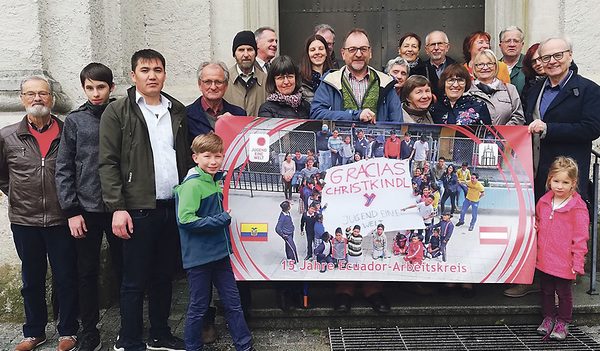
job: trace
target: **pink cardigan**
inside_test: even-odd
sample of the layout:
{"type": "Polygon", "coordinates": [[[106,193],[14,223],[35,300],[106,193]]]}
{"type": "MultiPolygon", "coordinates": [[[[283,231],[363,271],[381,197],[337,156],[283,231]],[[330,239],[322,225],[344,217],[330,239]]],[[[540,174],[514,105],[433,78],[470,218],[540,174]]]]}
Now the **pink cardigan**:
{"type": "Polygon", "coordinates": [[[572,273],[572,269],[578,273],[584,274],[584,257],[587,252],[587,241],[589,237],[589,214],[585,203],[579,194],[575,192],[572,199],[564,206],[554,211],[553,219],[550,219],[553,193],[549,191],[539,200],[536,206],[537,246],[537,253],[536,268],[548,274],[565,279],[575,279],[577,275],[572,273]]]}

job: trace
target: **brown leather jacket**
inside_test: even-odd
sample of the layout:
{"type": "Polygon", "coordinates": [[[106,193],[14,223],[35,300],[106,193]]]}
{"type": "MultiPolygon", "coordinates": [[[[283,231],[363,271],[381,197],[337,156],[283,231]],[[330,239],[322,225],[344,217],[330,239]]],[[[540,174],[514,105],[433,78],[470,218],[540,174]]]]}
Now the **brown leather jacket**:
{"type": "Polygon", "coordinates": [[[52,116],[59,127],[59,134],[52,142],[46,157],[42,159],[37,141],[34,136],[30,133],[26,115],[21,122],[0,129],[0,190],[8,195],[9,203],[8,211],[10,223],[28,226],[48,227],[67,224],[67,219],[63,216],[57,197],[55,179],[55,167],[60,138],[63,128],[63,123],[56,117],[52,116]]]}

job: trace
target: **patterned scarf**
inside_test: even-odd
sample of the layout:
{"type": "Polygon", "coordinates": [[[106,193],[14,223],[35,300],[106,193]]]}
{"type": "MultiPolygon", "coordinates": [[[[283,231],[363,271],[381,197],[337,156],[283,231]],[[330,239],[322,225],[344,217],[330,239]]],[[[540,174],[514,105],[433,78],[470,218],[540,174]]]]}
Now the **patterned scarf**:
{"type": "Polygon", "coordinates": [[[272,101],[282,103],[289,105],[296,110],[298,110],[297,109],[301,103],[301,93],[299,92],[295,94],[288,95],[284,95],[279,92],[280,91],[275,91],[275,92],[271,94],[267,97],[267,101],[272,101]]]}

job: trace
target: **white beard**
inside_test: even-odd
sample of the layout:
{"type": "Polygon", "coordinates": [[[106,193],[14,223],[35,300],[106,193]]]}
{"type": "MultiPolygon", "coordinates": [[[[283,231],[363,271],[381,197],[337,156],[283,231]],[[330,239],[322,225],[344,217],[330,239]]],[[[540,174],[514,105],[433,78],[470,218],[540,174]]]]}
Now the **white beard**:
{"type": "Polygon", "coordinates": [[[37,104],[35,105],[31,105],[27,108],[26,109],[27,114],[28,114],[34,117],[41,117],[49,115],[51,112],[51,108],[45,105],[37,104]]]}

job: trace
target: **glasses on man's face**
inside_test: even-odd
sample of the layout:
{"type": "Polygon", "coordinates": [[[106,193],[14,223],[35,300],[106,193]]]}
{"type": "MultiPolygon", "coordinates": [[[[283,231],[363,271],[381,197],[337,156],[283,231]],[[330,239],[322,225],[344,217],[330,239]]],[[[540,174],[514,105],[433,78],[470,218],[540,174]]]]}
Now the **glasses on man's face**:
{"type": "Polygon", "coordinates": [[[211,87],[213,84],[218,88],[220,88],[224,86],[226,82],[227,81],[213,80],[201,80],[202,84],[207,87],[211,87]]]}
{"type": "Polygon", "coordinates": [[[433,48],[434,47],[442,47],[446,45],[446,43],[444,42],[438,42],[434,43],[431,43],[426,46],[433,48]]]}
{"type": "Polygon", "coordinates": [[[291,81],[295,80],[295,74],[287,74],[285,75],[279,75],[274,78],[276,82],[282,82],[286,80],[291,81]]]}
{"type": "Polygon", "coordinates": [[[466,84],[466,80],[463,78],[450,78],[445,81],[446,85],[451,86],[455,84],[458,84],[459,86],[463,86],[466,84]]]}
{"type": "Polygon", "coordinates": [[[363,46],[361,47],[352,47],[342,48],[345,50],[349,53],[351,54],[355,54],[358,50],[359,51],[363,54],[365,54],[372,48],[369,46],[363,46]]]}
{"type": "Polygon", "coordinates": [[[490,68],[494,68],[496,64],[496,62],[489,62],[485,63],[478,63],[474,65],[477,69],[490,68]]]}
{"type": "Polygon", "coordinates": [[[570,50],[565,50],[549,55],[544,55],[540,57],[540,58],[543,63],[546,63],[550,62],[551,58],[553,58],[557,61],[561,61],[564,56],[565,51],[566,52],[570,52],[570,50]]]}
{"type": "Polygon", "coordinates": [[[26,97],[29,100],[34,100],[37,94],[41,99],[45,100],[49,98],[51,94],[50,93],[45,91],[35,92],[28,91],[28,92],[21,93],[21,95],[26,97]]]}

